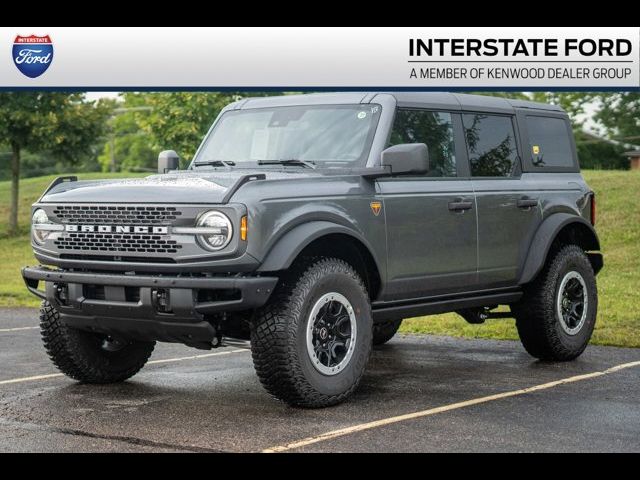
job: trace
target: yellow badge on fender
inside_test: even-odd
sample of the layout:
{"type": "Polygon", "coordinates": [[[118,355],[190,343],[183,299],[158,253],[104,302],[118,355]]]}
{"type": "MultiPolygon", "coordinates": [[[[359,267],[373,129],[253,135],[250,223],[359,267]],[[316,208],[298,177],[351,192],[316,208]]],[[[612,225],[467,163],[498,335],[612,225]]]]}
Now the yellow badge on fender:
{"type": "Polygon", "coordinates": [[[537,145],[533,145],[532,148],[532,152],[534,155],[538,155],[540,152],[540,147],[537,145]]]}
{"type": "Polygon", "coordinates": [[[379,216],[382,207],[382,203],[378,201],[373,201],[375,202],[371,202],[370,205],[372,211],[375,216],[379,216]]]}

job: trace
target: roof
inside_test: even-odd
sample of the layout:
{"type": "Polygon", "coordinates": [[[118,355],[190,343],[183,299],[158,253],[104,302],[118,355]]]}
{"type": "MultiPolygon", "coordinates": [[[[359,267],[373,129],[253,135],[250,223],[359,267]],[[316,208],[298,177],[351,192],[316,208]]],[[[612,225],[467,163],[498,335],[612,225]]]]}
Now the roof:
{"type": "Polygon", "coordinates": [[[283,106],[323,104],[344,104],[375,103],[375,96],[387,94],[394,96],[399,106],[419,106],[423,108],[435,108],[455,110],[475,110],[508,113],[512,113],[515,108],[524,108],[559,112],[563,112],[562,108],[556,105],[490,96],[440,92],[339,92],[335,93],[321,93],[297,95],[289,95],[269,97],[252,97],[238,101],[232,108],[257,108],[283,106]]]}
{"type": "Polygon", "coordinates": [[[640,150],[634,150],[636,151],[632,151],[624,152],[624,155],[627,156],[631,157],[640,156],[640,150]]]}

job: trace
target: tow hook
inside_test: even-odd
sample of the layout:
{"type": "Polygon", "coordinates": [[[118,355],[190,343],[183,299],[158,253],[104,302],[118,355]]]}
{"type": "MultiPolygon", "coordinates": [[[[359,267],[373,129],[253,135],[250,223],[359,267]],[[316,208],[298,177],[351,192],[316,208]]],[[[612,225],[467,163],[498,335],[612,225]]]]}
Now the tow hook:
{"type": "Polygon", "coordinates": [[[68,285],[66,284],[56,283],[54,286],[55,294],[56,298],[61,305],[68,305],[69,295],[68,285]]]}

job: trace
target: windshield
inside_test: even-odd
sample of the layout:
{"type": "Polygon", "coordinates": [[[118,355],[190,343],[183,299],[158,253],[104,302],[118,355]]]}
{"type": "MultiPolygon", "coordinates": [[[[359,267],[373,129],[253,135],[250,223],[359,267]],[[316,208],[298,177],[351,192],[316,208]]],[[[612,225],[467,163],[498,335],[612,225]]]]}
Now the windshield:
{"type": "Polygon", "coordinates": [[[363,104],[359,105],[311,105],[227,111],[221,118],[205,140],[193,163],[203,165],[207,162],[228,165],[271,163],[283,162],[287,165],[299,166],[305,162],[324,167],[347,167],[359,164],[363,165],[368,155],[381,111],[380,105],[363,104]]]}

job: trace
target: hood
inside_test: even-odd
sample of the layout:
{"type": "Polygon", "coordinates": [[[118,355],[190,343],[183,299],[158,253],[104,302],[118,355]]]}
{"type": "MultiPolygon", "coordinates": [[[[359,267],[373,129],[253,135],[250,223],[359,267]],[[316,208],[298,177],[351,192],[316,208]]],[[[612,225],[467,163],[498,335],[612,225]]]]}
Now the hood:
{"type": "Polygon", "coordinates": [[[231,171],[189,171],[158,175],[135,179],[101,180],[63,182],[57,185],[45,194],[41,201],[49,203],[206,203],[222,203],[226,195],[244,175],[264,174],[267,180],[278,180],[292,178],[305,178],[318,173],[296,171],[292,172],[272,171],[265,169],[239,169],[231,171]]]}

